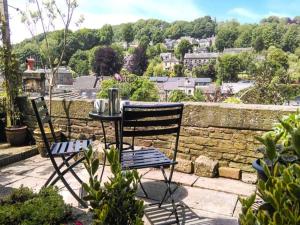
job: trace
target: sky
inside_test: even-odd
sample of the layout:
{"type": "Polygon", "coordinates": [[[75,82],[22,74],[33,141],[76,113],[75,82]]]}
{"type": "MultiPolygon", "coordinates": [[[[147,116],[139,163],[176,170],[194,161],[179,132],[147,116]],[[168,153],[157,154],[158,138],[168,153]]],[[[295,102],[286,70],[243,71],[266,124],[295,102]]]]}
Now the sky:
{"type": "MultiPolygon", "coordinates": [[[[282,17],[292,17],[300,15],[300,0],[78,0],[79,5],[73,17],[74,23],[82,14],[84,18],[84,22],[78,27],[72,24],[70,29],[87,28],[99,28],[105,24],[112,24],[112,25],[129,22],[134,22],[140,19],[147,19],[152,18],[164,20],[170,22],[177,20],[184,20],[191,21],[197,18],[208,15],[214,17],[218,21],[224,21],[234,19],[242,23],[258,23],[262,18],[267,17],[272,15],[282,17]]],[[[14,8],[9,7],[11,34],[12,43],[17,43],[26,38],[32,37],[27,27],[21,22],[20,14],[14,8]]],[[[28,0],[8,0],[9,5],[20,9],[24,11],[30,9],[28,0]]],[[[58,21],[54,29],[61,28],[58,21]]],[[[61,5],[64,0],[57,0],[61,5]]],[[[38,28],[35,33],[42,32],[38,28]]]]}

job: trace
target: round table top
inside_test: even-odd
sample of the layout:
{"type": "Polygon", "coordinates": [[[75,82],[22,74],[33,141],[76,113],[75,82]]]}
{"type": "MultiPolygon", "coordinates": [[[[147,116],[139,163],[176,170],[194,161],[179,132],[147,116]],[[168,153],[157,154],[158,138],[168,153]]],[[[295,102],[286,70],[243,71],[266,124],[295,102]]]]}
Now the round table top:
{"type": "Polygon", "coordinates": [[[96,119],[104,121],[114,121],[121,120],[122,118],[122,113],[120,113],[111,115],[107,112],[98,114],[100,113],[93,111],[91,112],[89,112],[89,116],[94,119],[96,119]]]}

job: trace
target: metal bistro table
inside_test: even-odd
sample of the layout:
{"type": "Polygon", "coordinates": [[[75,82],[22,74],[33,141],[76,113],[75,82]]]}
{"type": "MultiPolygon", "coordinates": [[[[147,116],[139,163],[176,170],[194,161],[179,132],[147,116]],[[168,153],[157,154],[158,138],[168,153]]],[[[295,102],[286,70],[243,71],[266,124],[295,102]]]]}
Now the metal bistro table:
{"type": "Polygon", "coordinates": [[[115,145],[117,149],[120,149],[120,129],[121,125],[122,115],[121,113],[110,115],[107,113],[102,113],[100,114],[94,111],[93,111],[89,113],[89,116],[93,119],[98,120],[102,123],[101,124],[103,132],[105,148],[106,149],[110,148],[110,146],[115,145]],[[115,135],[115,142],[108,143],[107,140],[106,133],[104,125],[104,122],[110,122],[114,123],[115,135]]]}

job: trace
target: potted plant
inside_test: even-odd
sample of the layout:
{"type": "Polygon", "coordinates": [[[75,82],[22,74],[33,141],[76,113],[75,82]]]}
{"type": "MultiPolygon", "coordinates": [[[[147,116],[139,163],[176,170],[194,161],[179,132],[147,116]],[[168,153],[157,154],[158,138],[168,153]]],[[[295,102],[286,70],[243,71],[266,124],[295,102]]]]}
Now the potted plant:
{"type": "Polygon", "coordinates": [[[136,170],[130,171],[122,171],[120,162],[119,161],[119,153],[116,149],[112,148],[108,151],[105,151],[110,167],[112,175],[107,183],[106,181],[102,187],[101,184],[102,177],[98,177],[97,173],[100,161],[90,145],[89,148],[85,153],[86,160],[84,164],[89,176],[89,183],[83,183],[83,188],[87,194],[84,198],[84,200],[89,201],[94,218],[94,224],[130,225],[131,224],[140,225],[144,224],[142,220],[144,213],[144,208],[143,201],[135,198],[138,185],[138,182],[140,178],[136,170]]]}
{"type": "Polygon", "coordinates": [[[5,128],[7,141],[13,146],[18,146],[24,144],[27,136],[27,127],[21,124],[21,115],[16,105],[16,98],[19,94],[21,79],[21,73],[19,69],[19,63],[16,58],[12,51],[12,47],[10,43],[8,20],[5,17],[0,19],[1,21],[1,35],[2,45],[0,49],[0,69],[4,76],[5,97],[6,101],[6,119],[7,127],[5,128]]]}
{"type": "MultiPolygon", "coordinates": [[[[266,164],[270,170],[273,170],[276,163],[278,162],[282,164],[287,165],[290,163],[300,163],[300,151],[298,145],[298,141],[300,130],[300,116],[299,112],[283,117],[279,122],[275,124],[273,131],[265,133],[262,137],[256,137],[264,146],[258,148],[257,151],[263,154],[263,160],[266,164]]],[[[265,180],[267,179],[263,168],[261,164],[261,159],[258,159],[253,162],[253,167],[257,170],[258,174],[258,178],[265,180]]]]}

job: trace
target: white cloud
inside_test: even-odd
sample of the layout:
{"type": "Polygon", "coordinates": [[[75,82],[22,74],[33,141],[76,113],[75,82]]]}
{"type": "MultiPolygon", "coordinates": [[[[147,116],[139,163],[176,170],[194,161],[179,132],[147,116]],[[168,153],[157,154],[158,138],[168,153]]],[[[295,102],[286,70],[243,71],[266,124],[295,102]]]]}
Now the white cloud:
{"type": "Polygon", "coordinates": [[[243,8],[234,8],[229,11],[228,10],[228,14],[236,15],[240,17],[246,17],[252,20],[257,20],[261,18],[261,15],[255,13],[247,9],[243,8]]]}

